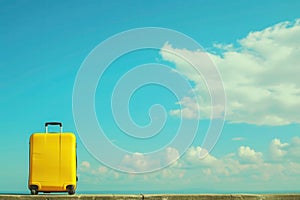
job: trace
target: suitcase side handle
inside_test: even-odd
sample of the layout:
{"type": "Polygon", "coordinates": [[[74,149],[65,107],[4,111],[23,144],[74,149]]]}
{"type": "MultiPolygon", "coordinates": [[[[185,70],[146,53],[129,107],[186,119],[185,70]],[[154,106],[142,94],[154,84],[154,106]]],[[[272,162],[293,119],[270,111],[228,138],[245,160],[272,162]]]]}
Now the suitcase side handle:
{"type": "Polygon", "coordinates": [[[62,134],[62,123],[60,122],[46,122],[45,125],[45,129],[47,134],[48,132],[48,125],[59,125],[60,127],[60,131],[62,134]]]}

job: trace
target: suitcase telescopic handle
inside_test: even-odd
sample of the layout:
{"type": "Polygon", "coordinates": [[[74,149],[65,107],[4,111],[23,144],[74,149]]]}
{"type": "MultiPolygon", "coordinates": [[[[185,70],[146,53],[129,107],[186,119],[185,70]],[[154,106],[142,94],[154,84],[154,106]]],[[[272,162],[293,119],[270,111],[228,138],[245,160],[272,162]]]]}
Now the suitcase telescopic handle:
{"type": "Polygon", "coordinates": [[[62,123],[60,122],[46,122],[45,125],[45,129],[47,134],[48,132],[48,125],[59,125],[60,127],[60,131],[62,134],[62,123]]]}

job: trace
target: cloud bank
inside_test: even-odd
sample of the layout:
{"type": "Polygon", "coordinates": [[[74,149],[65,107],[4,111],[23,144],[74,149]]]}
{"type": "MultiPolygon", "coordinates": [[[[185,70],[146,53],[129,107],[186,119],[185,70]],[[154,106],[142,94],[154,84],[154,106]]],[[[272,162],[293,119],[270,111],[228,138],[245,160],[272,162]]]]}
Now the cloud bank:
{"type": "MultiPolygon", "coordinates": [[[[226,111],[226,120],[233,123],[246,123],[260,125],[283,125],[295,123],[300,123],[299,106],[300,108],[300,80],[298,76],[300,72],[300,18],[292,22],[283,22],[267,28],[263,30],[249,33],[246,37],[239,40],[234,44],[214,44],[214,50],[220,53],[215,53],[211,51],[207,53],[216,65],[222,78],[227,98],[226,111]]],[[[197,92],[200,105],[200,110],[197,110],[196,101],[188,96],[178,102],[182,106],[182,110],[176,109],[170,111],[170,115],[180,116],[181,110],[183,116],[187,118],[195,118],[196,112],[200,111],[201,118],[209,118],[211,110],[210,101],[210,97],[205,84],[205,78],[214,78],[212,77],[200,77],[186,62],[182,62],[175,54],[168,53],[170,51],[181,55],[188,60],[199,60],[197,68],[200,70],[207,70],[205,64],[201,63],[201,59],[203,56],[203,51],[190,51],[186,49],[176,49],[170,44],[166,43],[160,52],[163,59],[175,64],[177,70],[195,84],[194,90],[197,92]]]]}
{"type": "MultiPolygon", "coordinates": [[[[118,172],[98,164],[94,166],[87,161],[82,162],[79,169],[80,175],[80,179],[83,183],[94,184],[93,187],[105,188],[105,184],[109,185],[112,183],[115,187],[125,185],[134,186],[134,188],[151,188],[167,190],[169,186],[172,189],[180,188],[185,190],[193,188],[204,189],[209,186],[211,190],[227,189],[231,191],[253,191],[273,189],[274,190],[294,190],[299,188],[300,168],[300,147],[300,137],[294,137],[288,142],[283,142],[276,138],[273,139],[266,148],[265,153],[259,152],[249,146],[241,146],[234,152],[229,152],[220,158],[209,153],[204,159],[201,159],[200,153],[203,149],[199,146],[191,146],[184,155],[172,165],[155,172],[143,174],[130,174],[118,172]]],[[[132,156],[125,156],[124,159],[129,162],[131,169],[138,169],[141,167],[147,168],[157,161],[154,157],[152,160],[145,160],[142,153],[137,153],[132,156]]],[[[176,149],[171,148],[166,151],[165,159],[178,155],[176,149]]]]}

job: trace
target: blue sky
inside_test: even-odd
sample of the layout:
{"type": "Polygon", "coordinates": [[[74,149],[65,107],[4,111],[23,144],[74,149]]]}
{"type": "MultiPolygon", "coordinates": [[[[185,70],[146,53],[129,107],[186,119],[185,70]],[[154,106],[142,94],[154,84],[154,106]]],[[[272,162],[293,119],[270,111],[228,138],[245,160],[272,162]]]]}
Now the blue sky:
{"type": "MultiPolygon", "coordinates": [[[[61,121],[64,125],[64,130],[76,133],[78,137],[78,171],[79,177],[78,192],[96,191],[100,192],[109,191],[121,192],[132,191],[136,193],[159,191],[194,193],[207,192],[276,192],[299,191],[300,165],[299,107],[300,97],[298,74],[299,70],[300,24],[299,15],[300,3],[296,1],[169,1],[132,1],[128,2],[106,1],[20,1],[0,1],[0,45],[1,139],[0,192],[27,192],[29,138],[32,133],[44,131],[43,123],[47,121],[61,121]],[[95,92],[95,112],[106,136],[113,144],[130,152],[122,160],[118,160],[112,152],[102,152],[116,162],[120,162],[119,168],[124,171],[141,171],[155,168],[158,160],[165,163],[178,157],[180,153],[175,147],[162,148],[174,138],[181,119],[191,124],[198,123],[200,127],[194,140],[181,158],[168,167],[150,173],[138,174],[122,172],[112,169],[89,153],[81,140],[83,133],[78,134],[74,120],[72,106],[72,97],[77,75],[84,61],[95,47],[112,36],[131,29],[144,27],[158,27],[172,29],[188,36],[201,45],[220,73],[227,98],[225,123],[219,139],[214,147],[203,160],[199,158],[203,141],[210,122],[217,119],[209,119],[209,95],[203,80],[191,72],[188,65],[169,52],[176,53],[196,62],[201,53],[187,45],[166,40],[162,42],[160,48],[135,51],[121,56],[110,65],[101,78],[95,92]],[[164,106],[164,111],[155,110],[152,116],[153,122],[160,122],[166,117],[166,124],[158,135],[145,139],[138,139],[127,135],[116,124],[111,108],[111,97],[115,87],[120,79],[131,70],[148,63],[154,63],[168,66],[170,70],[169,78],[174,70],[187,80],[195,93],[194,98],[187,92],[183,98],[177,100],[170,90],[155,84],[145,86],[134,92],[128,106],[133,121],[140,126],[147,126],[151,120],[147,112],[151,106],[157,104],[164,106]],[[163,148],[159,158],[147,157],[143,153],[152,152],[163,148]],[[195,107],[195,100],[200,101],[200,108],[195,107]],[[199,110],[201,118],[195,117],[199,110]],[[183,117],[179,116],[181,107],[183,117]]],[[[164,78],[164,75],[147,73],[138,77],[140,81],[152,78],[164,78]]],[[[130,86],[130,81],[122,85],[124,89],[130,86]]],[[[95,140],[101,150],[102,141],[95,140]]],[[[90,124],[90,119],[86,118],[83,123],[90,124]]],[[[116,46],[107,53],[119,50],[116,46]]]]}

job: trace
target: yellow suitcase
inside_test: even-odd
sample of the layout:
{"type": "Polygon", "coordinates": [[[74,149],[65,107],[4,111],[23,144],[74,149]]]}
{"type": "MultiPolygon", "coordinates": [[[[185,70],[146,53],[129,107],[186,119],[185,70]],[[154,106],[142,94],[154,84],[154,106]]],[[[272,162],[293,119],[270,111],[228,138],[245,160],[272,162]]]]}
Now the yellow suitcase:
{"type": "Polygon", "coordinates": [[[45,125],[46,133],[33,133],[30,138],[30,145],[29,168],[29,177],[28,186],[30,190],[32,195],[38,194],[38,192],[67,192],[70,194],[74,194],[76,189],[77,178],[76,174],[77,168],[76,145],[76,136],[72,133],[62,133],[62,123],[58,122],[46,122],[45,125]],[[48,125],[60,125],[60,133],[48,133],[48,125]]]}

